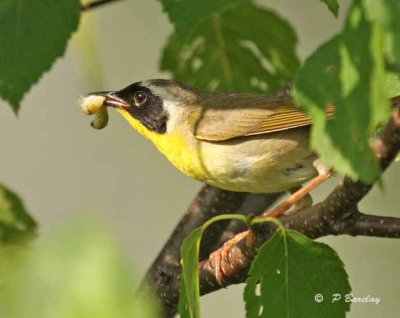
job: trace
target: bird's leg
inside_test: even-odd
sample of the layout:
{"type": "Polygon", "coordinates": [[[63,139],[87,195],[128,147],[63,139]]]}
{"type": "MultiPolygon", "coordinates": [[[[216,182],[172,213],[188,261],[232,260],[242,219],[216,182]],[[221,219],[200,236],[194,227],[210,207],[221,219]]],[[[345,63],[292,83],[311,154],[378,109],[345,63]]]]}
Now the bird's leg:
{"type": "MultiPolygon", "coordinates": [[[[236,235],[231,239],[224,243],[222,247],[210,255],[210,260],[214,267],[216,280],[219,285],[223,287],[224,281],[224,277],[225,275],[222,268],[222,261],[229,262],[229,256],[230,250],[235,244],[241,240],[247,235],[249,231],[245,231],[236,235]]],[[[294,208],[293,213],[305,208],[312,206],[312,199],[309,193],[304,193],[297,201],[293,201],[288,207],[288,209],[293,206],[294,208]]],[[[300,187],[296,187],[289,190],[292,195],[288,200],[299,193],[304,188],[300,187]]]]}
{"type": "MultiPolygon", "coordinates": [[[[289,210],[284,214],[287,215],[298,212],[298,211],[311,207],[313,203],[313,200],[310,194],[308,193],[293,205],[293,208],[289,210]]],[[[295,187],[289,190],[290,194],[294,194],[295,193],[302,188],[300,187],[295,187]]]]}
{"type": "Polygon", "coordinates": [[[211,254],[210,257],[211,264],[214,264],[215,274],[216,280],[220,286],[223,286],[224,282],[224,275],[225,275],[222,268],[222,261],[223,261],[228,264],[229,260],[229,253],[231,248],[237,243],[247,236],[249,231],[245,231],[236,235],[231,239],[224,243],[222,247],[216,251],[211,254]]]}
{"type": "Polygon", "coordinates": [[[314,164],[319,174],[318,176],[314,178],[311,182],[305,185],[296,191],[286,200],[280,204],[275,208],[273,210],[269,211],[264,214],[265,216],[274,217],[278,217],[282,215],[290,209],[294,205],[309,196],[309,192],[325,181],[330,178],[332,174],[331,170],[326,168],[319,160],[315,160],[314,164]]]}
{"type": "MultiPolygon", "coordinates": [[[[312,206],[312,199],[309,193],[311,191],[319,185],[331,177],[332,173],[330,169],[326,168],[319,160],[315,160],[314,165],[320,175],[316,177],[309,183],[302,187],[297,187],[290,190],[291,196],[272,210],[264,214],[264,216],[274,217],[278,217],[282,215],[294,206],[296,211],[312,206]]],[[[228,241],[219,249],[211,254],[209,258],[214,267],[216,280],[221,287],[224,283],[224,272],[222,266],[222,261],[229,262],[229,255],[231,248],[249,234],[249,230],[238,234],[228,241]]]]}

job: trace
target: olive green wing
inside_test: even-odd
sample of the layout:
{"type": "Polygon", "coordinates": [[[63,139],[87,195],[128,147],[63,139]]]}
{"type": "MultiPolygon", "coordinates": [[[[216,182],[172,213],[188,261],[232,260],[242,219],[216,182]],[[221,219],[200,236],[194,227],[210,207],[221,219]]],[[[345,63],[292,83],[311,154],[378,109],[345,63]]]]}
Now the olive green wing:
{"type": "MultiPolygon", "coordinates": [[[[311,119],[303,110],[295,105],[292,97],[288,96],[277,97],[273,96],[250,94],[229,94],[225,96],[213,99],[218,101],[224,106],[216,106],[211,105],[212,99],[209,100],[209,104],[204,110],[197,122],[194,133],[196,138],[209,141],[223,141],[239,137],[263,134],[285,130],[298,127],[311,125],[311,119]]],[[[333,107],[328,107],[328,116],[333,117],[333,107]]]]}

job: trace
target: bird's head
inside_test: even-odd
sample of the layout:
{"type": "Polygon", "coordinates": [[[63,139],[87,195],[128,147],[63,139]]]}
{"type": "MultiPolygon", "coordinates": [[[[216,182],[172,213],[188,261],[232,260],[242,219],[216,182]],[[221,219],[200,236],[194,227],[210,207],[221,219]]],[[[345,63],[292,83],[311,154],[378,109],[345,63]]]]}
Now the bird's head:
{"type": "Polygon", "coordinates": [[[88,94],[82,99],[81,106],[83,112],[89,115],[97,113],[104,107],[108,107],[113,108],[123,115],[124,118],[138,131],[148,137],[149,134],[167,134],[172,132],[185,121],[191,114],[197,104],[198,99],[202,92],[172,80],[155,79],[137,82],[117,91],[110,91],[96,92],[88,94]]]}

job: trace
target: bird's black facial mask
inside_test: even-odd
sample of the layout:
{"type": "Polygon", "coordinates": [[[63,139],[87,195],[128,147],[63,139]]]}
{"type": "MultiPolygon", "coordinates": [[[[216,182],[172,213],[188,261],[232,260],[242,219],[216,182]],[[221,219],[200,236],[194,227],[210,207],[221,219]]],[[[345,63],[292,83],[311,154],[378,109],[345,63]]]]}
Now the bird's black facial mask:
{"type": "Polygon", "coordinates": [[[154,95],[149,87],[141,86],[139,81],[121,90],[114,93],[116,97],[121,99],[130,105],[122,108],[130,114],[130,115],[142,123],[147,128],[152,131],[162,134],[166,132],[168,116],[163,106],[163,100],[158,96],[154,95]]]}

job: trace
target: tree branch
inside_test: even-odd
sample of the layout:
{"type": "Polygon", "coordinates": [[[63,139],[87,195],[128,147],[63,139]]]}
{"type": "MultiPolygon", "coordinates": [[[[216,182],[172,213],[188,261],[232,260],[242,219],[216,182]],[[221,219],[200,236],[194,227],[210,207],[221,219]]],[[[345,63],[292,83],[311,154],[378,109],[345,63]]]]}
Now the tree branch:
{"type": "MultiPolygon", "coordinates": [[[[200,226],[209,219],[215,216],[226,213],[237,213],[239,208],[250,194],[245,193],[233,192],[222,190],[208,185],[204,185],[181,219],[168,240],[147,272],[144,284],[144,292],[149,295],[155,295],[160,301],[163,311],[166,316],[174,316],[176,311],[176,300],[178,296],[179,289],[170,285],[180,271],[180,247],[185,237],[195,229],[200,226]],[[149,286],[151,290],[145,288],[149,286]]],[[[214,238],[206,236],[203,240],[202,249],[206,248],[208,243],[214,245],[214,238]]],[[[222,233],[224,224],[220,224],[219,227],[213,227],[216,232],[222,233]]],[[[206,253],[201,252],[201,255],[206,255],[206,253]]],[[[208,234],[211,234],[208,230],[208,234]]]]}
{"type": "MultiPolygon", "coordinates": [[[[396,238],[400,237],[400,218],[375,216],[361,213],[357,207],[358,203],[370,190],[372,186],[358,181],[354,181],[345,177],[325,200],[303,211],[285,216],[279,218],[285,227],[296,230],[311,238],[317,238],[329,235],[359,235],[396,238]]],[[[275,225],[271,223],[264,223],[242,233],[242,240],[234,243],[227,253],[227,258],[222,260],[222,270],[224,274],[224,286],[243,282],[246,278],[247,272],[259,245],[269,239],[276,229],[275,225]]],[[[400,150],[400,107],[394,111],[390,121],[373,143],[373,147],[384,171],[400,150]]],[[[150,271],[150,281],[154,290],[162,305],[162,310],[165,317],[173,317],[176,313],[179,296],[180,268],[176,257],[174,270],[170,272],[167,280],[154,279],[154,271],[150,271]]],[[[205,259],[199,263],[200,289],[202,295],[223,288],[216,282],[215,271],[215,266],[212,259],[205,259]]],[[[168,242],[174,249],[169,252],[177,256],[183,238],[181,234],[177,244],[172,244],[173,236],[168,242]]],[[[226,196],[221,204],[223,213],[232,213],[233,207],[231,211],[224,210],[224,204],[230,204],[229,200],[226,196]]],[[[189,219],[185,217],[181,222],[183,226],[189,219]]],[[[235,193],[226,193],[235,199],[235,193]]],[[[211,216],[202,216],[202,221],[211,216]]],[[[222,191],[214,188],[214,191],[222,191]]]]}
{"type": "Polygon", "coordinates": [[[366,236],[379,237],[396,238],[400,238],[400,218],[371,215],[366,214],[358,212],[355,212],[350,218],[345,220],[341,222],[337,222],[332,229],[332,234],[346,234],[354,236],[366,236]]]}
{"type": "Polygon", "coordinates": [[[84,12],[101,6],[114,2],[121,1],[119,0],[99,0],[91,2],[90,2],[86,4],[82,4],[79,6],[79,10],[80,12],[84,12]]]}
{"type": "MultiPolygon", "coordinates": [[[[166,316],[174,316],[176,309],[176,300],[178,296],[179,287],[169,284],[179,276],[180,270],[180,247],[185,237],[195,229],[200,226],[209,219],[217,215],[235,213],[248,214],[252,213],[260,214],[266,210],[282,194],[257,194],[232,192],[216,188],[205,184],[191,204],[157,257],[147,272],[145,280],[143,284],[145,293],[149,295],[155,294],[160,301],[166,316]],[[145,286],[150,286],[150,290],[145,286]]],[[[201,244],[200,255],[201,260],[207,259],[211,252],[221,246],[223,242],[220,237],[230,238],[243,229],[240,224],[230,221],[216,223],[204,232],[201,244]]]]}

